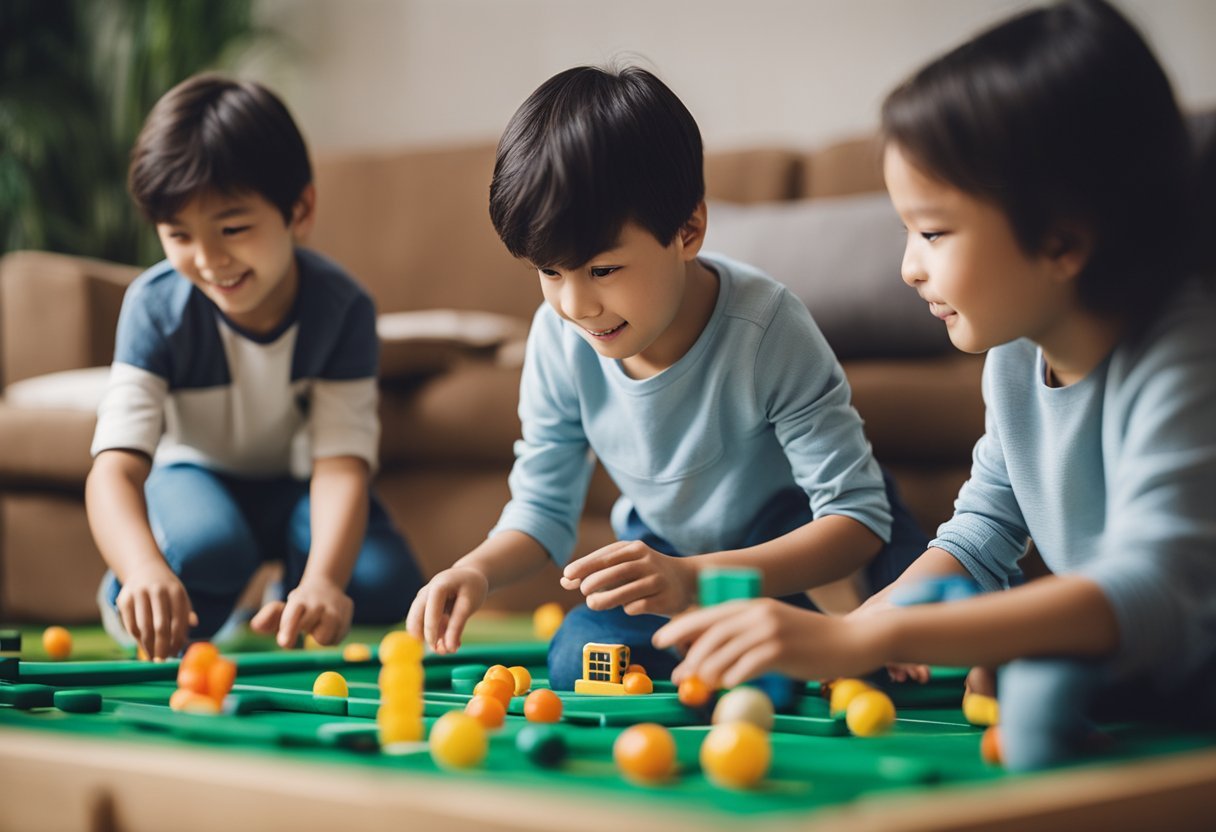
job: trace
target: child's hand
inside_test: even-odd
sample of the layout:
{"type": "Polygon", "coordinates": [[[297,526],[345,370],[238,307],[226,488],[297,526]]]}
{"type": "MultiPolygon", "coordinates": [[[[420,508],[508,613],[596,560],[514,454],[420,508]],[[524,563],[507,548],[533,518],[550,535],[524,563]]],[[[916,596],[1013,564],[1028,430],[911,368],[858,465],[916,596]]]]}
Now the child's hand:
{"type": "Polygon", "coordinates": [[[277,643],[282,647],[292,647],[300,633],[311,634],[321,645],[332,645],[341,640],[349,630],[353,614],[353,602],[341,587],[328,580],[316,578],[304,580],[288,594],[286,601],[275,601],[264,605],[249,623],[256,632],[269,633],[277,630],[277,643]]]}
{"type": "Polygon", "coordinates": [[[197,617],[192,609],[185,587],[175,574],[165,564],[157,564],[127,575],[115,601],[122,623],[147,656],[155,660],[160,660],[177,655],[184,647],[190,627],[197,625],[197,617]]]}
{"type": "Polygon", "coordinates": [[[564,568],[561,584],[565,589],[582,591],[589,609],[604,610],[619,606],[628,614],[650,614],[673,615],[686,609],[694,600],[696,575],[690,564],[680,558],[661,554],[640,541],[618,541],[571,562],[564,568]]]}
{"type": "Polygon", "coordinates": [[[454,653],[460,646],[462,633],[468,619],[484,602],[489,590],[489,583],[484,573],[471,567],[453,567],[439,573],[419,591],[407,615],[406,624],[407,630],[438,654],[454,653]]]}
{"type": "MultiPolygon", "coordinates": [[[[931,676],[931,669],[928,665],[912,663],[887,663],[886,668],[889,678],[895,682],[901,682],[913,681],[923,684],[927,683],[931,676]]],[[[890,611],[892,607],[885,594],[881,596],[872,596],[852,612],[844,618],[856,620],[890,611]]]]}
{"type": "Polygon", "coordinates": [[[732,687],[769,671],[778,671],[802,679],[850,677],[864,675],[883,663],[877,643],[865,621],[856,622],[803,610],[776,600],[768,598],[724,603],[699,609],[677,618],[660,628],[651,640],[657,648],[686,647],[684,660],[673,670],[672,680],[676,682],[693,675],[717,687],[732,687]]]}

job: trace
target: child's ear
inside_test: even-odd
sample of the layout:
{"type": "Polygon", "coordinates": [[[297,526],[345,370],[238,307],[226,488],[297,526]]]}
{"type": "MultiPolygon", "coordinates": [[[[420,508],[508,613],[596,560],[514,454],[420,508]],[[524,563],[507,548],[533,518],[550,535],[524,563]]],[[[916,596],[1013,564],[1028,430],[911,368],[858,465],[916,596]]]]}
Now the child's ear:
{"type": "Polygon", "coordinates": [[[293,208],[290,230],[296,243],[302,243],[306,241],[314,226],[316,210],[316,189],[314,184],[309,183],[302,191],[293,208]]]}
{"type": "Polygon", "coordinates": [[[1055,265],[1057,275],[1063,280],[1071,280],[1077,277],[1088,262],[1093,250],[1093,235],[1088,227],[1079,223],[1063,222],[1048,234],[1043,245],[1043,254],[1055,265]]]}
{"type": "Polygon", "coordinates": [[[682,257],[685,261],[689,261],[696,257],[703,244],[707,228],[707,211],[706,202],[702,200],[682,226],[677,233],[676,241],[680,244],[682,257]]]}

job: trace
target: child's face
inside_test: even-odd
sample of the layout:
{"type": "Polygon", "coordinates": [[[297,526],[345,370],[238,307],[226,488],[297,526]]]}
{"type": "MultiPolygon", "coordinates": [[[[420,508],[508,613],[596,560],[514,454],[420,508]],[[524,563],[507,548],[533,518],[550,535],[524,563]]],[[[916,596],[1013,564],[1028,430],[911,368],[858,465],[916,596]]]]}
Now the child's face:
{"type": "Polygon", "coordinates": [[[884,154],[884,174],[889,194],[907,229],[907,242],[901,269],[903,279],[929,304],[929,311],[944,322],[954,345],[965,352],[976,353],[1024,336],[1041,343],[1051,340],[1064,324],[1065,313],[1074,303],[1073,282],[1065,278],[1057,258],[1028,254],[1020,247],[1005,213],[997,206],[929,176],[909,162],[896,145],[889,145],[884,154]]]}
{"type": "Polygon", "coordinates": [[[312,224],[314,191],[309,185],[296,207],[291,223],[285,223],[282,213],[261,195],[251,192],[228,195],[208,191],[191,199],[172,219],[155,225],[169,263],[213,301],[228,318],[246,330],[262,333],[274,330],[290,311],[299,283],[294,252],[296,241],[303,238],[312,224]]]}
{"type": "MultiPolygon", "coordinates": [[[[704,210],[702,206],[688,227],[681,230],[671,244],[663,247],[649,231],[631,222],[625,224],[616,246],[574,269],[555,267],[538,268],[544,298],[601,356],[621,360],[633,377],[646,377],[664,369],[679,359],[694,342],[705,322],[690,311],[688,263],[695,259],[704,231],[704,210]]],[[[701,279],[699,270],[691,280],[701,279]]]]}

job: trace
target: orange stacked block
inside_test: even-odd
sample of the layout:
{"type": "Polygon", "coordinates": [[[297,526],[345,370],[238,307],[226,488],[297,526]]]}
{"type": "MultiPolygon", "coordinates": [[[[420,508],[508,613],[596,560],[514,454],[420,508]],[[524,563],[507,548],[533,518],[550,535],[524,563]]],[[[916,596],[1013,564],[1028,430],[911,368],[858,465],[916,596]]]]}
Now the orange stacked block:
{"type": "Polygon", "coordinates": [[[192,713],[213,714],[219,713],[224,699],[233,686],[237,673],[236,663],[220,656],[218,649],[208,642],[196,642],[188,648],[180,663],[177,677],[178,689],[171,697],[169,704],[173,710],[192,713]]]}

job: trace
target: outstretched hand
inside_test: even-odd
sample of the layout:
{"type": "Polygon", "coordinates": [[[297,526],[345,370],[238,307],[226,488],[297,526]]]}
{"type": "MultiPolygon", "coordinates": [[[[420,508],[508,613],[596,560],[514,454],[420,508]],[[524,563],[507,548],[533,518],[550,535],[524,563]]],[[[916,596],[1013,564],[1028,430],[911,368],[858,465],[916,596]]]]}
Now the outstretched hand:
{"type": "Polygon", "coordinates": [[[419,591],[407,615],[406,629],[439,655],[453,653],[460,647],[463,630],[470,616],[484,603],[489,591],[489,582],[485,575],[477,569],[466,567],[453,567],[439,573],[419,591]]]}
{"type": "Polygon", "coordinates": [[[571,562],[563,570],[561,585],[567,590],[578,590],[583,594],[590,609],[601,611],[620,606],[629,615],[646,614],[673,615],[684,610],[694,601],[696,575],[690,564],[679,558],[663,554],[639,541],[618,541],[571,562]]]}
{"type": "Polygon", "coordinates": [[[770,671],[777,671],[801,679],[830,678],[864,675],[882,664],[877,642],[864,622],[853,622],[805,610],[768,598],[724,603],[699,609],[674,619],[655,632],[652,642],[658,648],[684,648],[685,658],[672,672],[675,683],[694,675],[712,685],[732,687],[770,671]]]}
{"type": "Polygon", "coordinates": [[[254,631],[267,634],[277,632],[276,641],[282,647],[292,647],[301,633],[310,634],[322,645],[336,645],[347,633],[351,625],[353,613],[353,602],[340,587],[326,580],[314,580],[301,583],[288,594],[286,601],[273,601],[263,606],[249,623],[254,631]]]}

